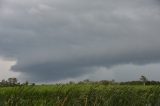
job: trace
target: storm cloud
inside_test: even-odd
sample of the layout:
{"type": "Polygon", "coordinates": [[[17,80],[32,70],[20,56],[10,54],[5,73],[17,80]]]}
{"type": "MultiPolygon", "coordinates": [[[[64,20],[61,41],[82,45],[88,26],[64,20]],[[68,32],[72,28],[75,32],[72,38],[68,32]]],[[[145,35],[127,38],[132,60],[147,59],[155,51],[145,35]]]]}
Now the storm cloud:
{"type": "Polygon", "coordinates": [[[18,62],[13,66],[11,70],[16,72],[20,72],[22,77],[30,80],[39,82],[44,81],[52,81],[63,80],[69,78],[75,78],[93,73],[98,71],[97,67],[104,67],[108,69],[116,66],[120,67],[126,64],[132,64],[142,66],[148,64],[156,64],[160,62],[160,11],[160,1],[156,0],[105,0],[39,0],[2,0],[0,3],[0,56],[2,57],[15,59],[18,62]]]}

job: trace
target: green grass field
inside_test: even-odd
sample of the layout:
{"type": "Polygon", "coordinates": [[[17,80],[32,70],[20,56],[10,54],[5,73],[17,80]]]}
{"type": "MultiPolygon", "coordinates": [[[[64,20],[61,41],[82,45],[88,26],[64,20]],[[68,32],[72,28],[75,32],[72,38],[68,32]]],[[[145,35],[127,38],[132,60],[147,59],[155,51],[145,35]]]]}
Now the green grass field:
{"type": "Polygon", "coordinates": [[[42,86],[42,85],[37,86],[9,87],[1,87],[0,90],[0,106],[160,106],[160,87],[158,86],[147,86],[135,85],[131,86],[117,85],[106,85],[108,86],[102,85],[82,84],[73,84],[69,85],[46,85],[42,86]]]}

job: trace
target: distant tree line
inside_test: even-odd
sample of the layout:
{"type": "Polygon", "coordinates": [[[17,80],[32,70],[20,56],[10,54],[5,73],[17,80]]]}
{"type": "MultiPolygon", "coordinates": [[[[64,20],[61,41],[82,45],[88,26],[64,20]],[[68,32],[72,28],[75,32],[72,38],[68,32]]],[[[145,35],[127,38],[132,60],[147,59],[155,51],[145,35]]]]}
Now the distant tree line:
{"type": "Polygon", "coordinates": [[[11,87],[18,86],[22,86],[35,85],[35,83],[29,83],[27,80],[25,83],[21,83],[17,81],[19,80],[16,78],[8,78],[8,80],[3,79],[0,83],[0,87],[11,87]]]}
{"type": "Polygon", "coordinates": [[[146,77],[142,75],[139,80],[140,81],[131,81],[125,82],[121,82],[120,85],[143,85],[141,84],[146,85],[160,85],[160,81],[149,81],[146,77]]]}
{"type": "MultiPolygon", "coordinates": [[[[112,81],[108,80],[95,81],[91,81],[88,79],[78,82],[77,84],[95,84],[110,85],[145,85],[143,86],[148,85],[160,85],[160,81],[149,81],[146,77],[142,75],[139,79],[140,80],[135,81],[131,81],[121,82],[117,82],[114,80],[110,80],[112,81]]],[[[75,84],[75,82],[71,81],[67,84],[75,84]]]]}
{"type": "MultiPolygon", "coordinates": [[[[84,79],[86,80],[80,81],[76,84],[96,84],[109,85],[113,85],[117,84],[119,83],[115,82],[115,80],[110,80],[112,81],[107,80],[95,81],[91,81],[88,79],[84,79]]],[[[75,84],[75,82],[71,82],[73,81],[69,82],[69,84],[75,84]]]]}
{"type": "MultiPolygon", "coordinates": [[[[118,82],[117,82],[114,80],[106,80],[96,81],[92,81],[88,79],[86,79],[82,81],[77,82],[71,81],[68,83],[66,84],[93,84],[108,85],[145,85],[143,86],[148,85],[160,85],[160,81],[149,81],[146,77],[142,75],[139,79],[140,80],[134,81],[118,82]]],[[[0,87],[10,87],[14,86],[12,87],[17,86],[26,86],[30,85],[34,86],[36,84],[34,83],[30,83],[27,81],[24,83],[22,83],[18,82],[17,78],[8,78],[8,80],[2,80],[0,83],[0,87]]],[[[42,85],[44,85],[43,83],[42,85]]]]}
{"type": "MultiPolygon", "coordinates": [[[[140,81],[130,81],[126,82],[120,82],[120,85],[144,85],[144,82],[140,81]]],[[[146,80],[145,85],[160,85],[160,81],[147,81],[146,80]]]]}

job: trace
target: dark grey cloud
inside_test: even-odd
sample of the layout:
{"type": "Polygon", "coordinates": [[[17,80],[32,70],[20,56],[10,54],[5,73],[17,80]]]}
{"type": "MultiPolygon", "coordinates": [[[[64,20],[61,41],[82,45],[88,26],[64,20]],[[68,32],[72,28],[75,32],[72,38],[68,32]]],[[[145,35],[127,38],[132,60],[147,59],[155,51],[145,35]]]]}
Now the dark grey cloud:
{"type": "Polygon", "coordinates": [[[18,63],[12,67],[13,71],[21,72],[21,75],[35,81],[42,81],[47,80],[49,81],[65,79],[70,77],[74,78],[85,74],[92,73],[92,68],[101,66],[106,67],[112,67],[116,65],[133,63],[139,65],[154,63],[160,62],[160,50],[159,46],[160,32],[159,28],[160,26],[160,9],[158,0],[123,0],[119,1],[113,0],[80,0],[82,1],[74,0],[44,0],[7,0],[1,1],[0,18],[0,55],[9,58],[14,58],[18,63]]]}

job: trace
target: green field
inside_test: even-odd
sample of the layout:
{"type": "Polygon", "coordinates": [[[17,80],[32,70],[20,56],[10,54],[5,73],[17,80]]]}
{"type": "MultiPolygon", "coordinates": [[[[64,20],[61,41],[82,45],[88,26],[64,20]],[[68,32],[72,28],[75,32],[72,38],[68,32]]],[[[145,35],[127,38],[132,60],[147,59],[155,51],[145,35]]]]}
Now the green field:
{"type": "Polygon", "coordinates": [[[44,85],[16,87],[1,87],[0,90],[0,106],[160,106],[160,87],[158,86],[150,86],[132,85],[128,86],[124,85],[102,85],[96,84],[98,85],[88,84],[67,84],[65,85],[44,85]]]}

